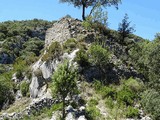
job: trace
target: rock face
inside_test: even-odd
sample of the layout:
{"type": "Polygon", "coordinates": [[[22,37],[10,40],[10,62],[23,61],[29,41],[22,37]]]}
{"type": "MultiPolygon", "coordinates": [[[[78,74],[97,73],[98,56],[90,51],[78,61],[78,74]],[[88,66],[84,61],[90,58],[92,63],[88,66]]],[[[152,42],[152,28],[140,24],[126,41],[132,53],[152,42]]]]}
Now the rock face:
{"type": "MultiPolygon", "coordinates": [[[[54,24],[52,28],[48,29],[46,33],[45,43],[45,47],[49,47],[50,46],[52,42],[57,41],[61,43],[62,43],[69,39],[70,38],[77,38],[80,36],[86,37],[90,34],[93,34],[90,32],[88,32],[83,28],[82,23],[81,21],[76,19],[66,17],[64,18],[54,24]],[[85,32],[86,34],[82,33],[85,32]]],[[[53,60],[47,61],[42,61],[41,58],[32,66],[33,75],[32,76],[30,87],[30,94],[32,98],[40,97],[39,96],[40,93],[42,94],[42,91],[40,92],[40,90],[47,82],[51,80],[51,76],[58,65],[61,61],[59,61],[59,59],[54,58],[53,60]],[[40,71],[38,75],[36,75],[38,70],[39,71],[40,71]]],[[[76,50],[71,53],[72,54],[65,53],[61,56],[61,60],[68,58],[70,62],[73,60],[76,54],[76,53],[79,49],[76,50]]],[[[44,54],[46,52],[45,50],[44,54]]]]}
{"type": "Polygon", "coordinates": [[[79,39],[84,37],[89,38],[89,42],[90,40],[94,40],[95,36],[96,36],[96,32],[93,30],[87,31],[82,25],[82,21],[80,21],[80,20],[67,17],[65,17],[63,18],[59,21],[54,24],[53,27],[48,29],[46,33],[45,43],[45,47],[49,46],[53,41],[57,41],[61,43],[65,42],[67,39],[72,38],[77,38],[79,39]]]}
{"type": "Polygon", "coordinates": [[[38,97],[44,93],[41,92],[45,92],[45,88],[46,90],[48,86],[46,85],[50,80],[51,75],[52,75],[54,70],[57,66],[59,62],[55,60],[46,62],[42,62],[41,59],[35,63],[32,67],[33,72],[30,86],[30,95],[33,99],[34,98],[38,97]],[[45,87],[42,90],[42,88],[44,85],[45,87]]]}

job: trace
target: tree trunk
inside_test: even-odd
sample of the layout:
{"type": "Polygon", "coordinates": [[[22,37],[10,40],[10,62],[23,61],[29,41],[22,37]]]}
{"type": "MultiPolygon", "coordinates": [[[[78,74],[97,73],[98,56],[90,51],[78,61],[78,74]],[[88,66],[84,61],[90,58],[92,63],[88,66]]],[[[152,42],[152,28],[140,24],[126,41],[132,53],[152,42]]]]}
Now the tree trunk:
{"type": "Polygon", "coordinates": [[[63,107],[62,110],[63,108],[62,113],[63,120],[65,119],[65,99],[64,97],[62,101],[63,103],[63,107]]]}
{"type": "Polygon", "coordinates": [[[82,19],[85,20],[86,20],[85,15],[85,7],[86,7],[85,3],[82,3],[82,8],[83,6],[82,11],[82,19]]]}

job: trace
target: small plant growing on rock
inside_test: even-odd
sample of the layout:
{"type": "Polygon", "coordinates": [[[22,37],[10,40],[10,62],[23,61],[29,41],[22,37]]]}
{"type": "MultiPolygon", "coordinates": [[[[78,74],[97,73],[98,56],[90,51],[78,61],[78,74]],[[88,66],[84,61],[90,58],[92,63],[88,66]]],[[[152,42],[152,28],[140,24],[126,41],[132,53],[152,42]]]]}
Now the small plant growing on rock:
{"type": "Polygon", "coordinates": [[[23,96],[27,96],[27,95],[29,91],[29,83],[25,81],[21,81],[23,82],[20,84],[20,90],[23,96]]]}
{"type": "Polygon", "coordinates": [[[82,67],[85,67],[89,65],[89,63],[87,55],[85,50],[82,49],[80,50],[76,53],[75,61],[82,67]]]}
{"type": "Polygon", "coordinates": [[[61,54],[62,56],[62,50],[63,52],[62,47],[59,42],[56,41],[52,43],[49,47],[44,55],[43,54],[42,61],[48,61],[53,59],[54,58],[59,58],[60,56],[61,54]]]}
{"type": "Polygon", "coordinates": [[[65,51],[69,53],[73,51],[75,48],[76,50],[77,45],[77,41],[73,38],[69,39],[63,44],[63,46],[64,51],[65,51]]]}

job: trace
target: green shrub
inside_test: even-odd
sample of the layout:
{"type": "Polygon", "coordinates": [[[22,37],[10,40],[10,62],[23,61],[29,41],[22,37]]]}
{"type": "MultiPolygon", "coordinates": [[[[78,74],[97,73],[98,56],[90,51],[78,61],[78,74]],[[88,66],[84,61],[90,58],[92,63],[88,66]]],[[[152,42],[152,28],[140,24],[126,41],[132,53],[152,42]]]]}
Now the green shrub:
{"type": "Polygon", "coordinates": [[[109,62],[109,58],[110,52],[106,49],[101,46],[102,45],[92,44],[89,49],[88,51],[89,61],[91,64],[98,66],[102,68],[106,67],[106,64],[107,66],[109,62]]]}
{"type": "Polygon", "coordinates": [[[101,90],[102,86],[101,82],[97,80],[95,80],[93,84],[93,86],[97,92],[98,91],[101,90]]]}
{"type": "Polygon", "coordinates": [[[139,110],[131,106],[128,106],[126,110],[126,117],[129,118],[138,118],[139,114],[139,110]]]}
{"type": "Polygon", "coordinates": [[[100,94],[101,94],[101,95],[104,100],[107,96],[107,98],[110,97],[113,99],[117,98],[116,97],[116,95],[117,93],[115,88],[111,86],[107,86],[101,85],[103,84],[99,81],[98,80],[94,81],[94,84],[93,85],[96,91],[100,94]]]}
{"type": "Polygon", "coordinates": [[[141,92],[144,88],[144,84],[143,86],[142,82],[135,80],[137,79],[130,78],[127,80],[125,80],[123,84],[129,88],[134,92],[141,92]]]}
{"type": "Polygon", "coordinates": [[[52,42],[52,43],[49,47],[44,55],[43,54],[42,61],[46,61],[51,60],[54,58],[59,58],[60,55],[62,55],[62,51],[63,51],[61,46],[59,42],[55,41],[56,42],[52,42]]]}
{"type": "Polygon", "coordinates": [[[22,58],[18,58],[14,61],[16,62],[13,64],[13,70],[16,72],[18,72],[16,76],[18,78],[22,78],[22,73],[26,71],[28,67],[25,60],[21,59],[22,58]]]}
{"type": "Polygon", "coordinates": [[[113,88],[109,86],[108,87],[106,86],[104,87],[102,87],[101,92],[102,97],[103,99],[107,97],[110,97],[114,99],[116,94],[116,90],[113,88]]]}
{"type": "Polygon", "coordinates": [[[17,70],[16,75],[17,80],[18,79],[22,79],[23,77],[23,75],[22,70],[17,70]]]}
{"type": "Polygon", "coordinates": [[[0,77],[0,109],[1,109],[3,104],[7,102],[9,103],[9,104],[13,102],[14,98],[13,94],[12,90],[13,92],[13,88],[12,81],[9,81],[12,79],[8,76],[11,76],[7,73],[3,73],[5,74],[1,74],[0,77]]]}
{"type": "Polygon", "coordinates": [[[117,100],[120,104],[121,102],[127,105],[132,105],[134,101],[135,97],[136,99],[136,94],[132,91],[130,91],[132,90],[126,87],[123,87],[123,89],[117,92],[117,100]]]}
{"type": "Polygon", "coordinates": [[[98,103],[99,102],[95,99],[90,99],[89,104],[88,102],[89,106],[96,106],[98,103]]]}
{"type": "Polygon", "coordinates": [[[20,90],[23,96],[27,96],[29,91],[29,83],[25,81],[22,81],[21,85],[20,83],[20,90]]]}
{"type": "Polygon", "coordinates": [[[30,68],[29,67],[26,71],[26,73],[25,73],[27,78],[30,80],[32,77],[32,72],[30,68]]]}
{"type": "Polygon", "coordinates": [[[68,39],[63,45],[63,48],[65,52],[70,53],[71,52],[75,49],[76,49],[78,43],[77,42],[74,38],[72,38],[68,39]]]}
{"type": "Polygon", "coordinates": [[[105,99],[105,104],[108,108],[113,109],[114,105],[114,102],[112,98],[110,97],[109,97],[105,99]]]}
{"type": "Polygon", "coordinates": [[[96,106],[91,106],[93,107],[88,107],[86,110],[86,118],[89,120],[96,120],[100,119],[101,116],[100,111],[97,107],[96,109],[96,106]]]}
{"type": "Polygon", "coordinates": [[[58,103],[51,106],[53,107],[50,108],[52,112],[55,111],[62,110],[62,103],[58,103]]]}
{"type": "Polygon", "coordinates": [[[87,18],[86,16],[86,20],[82,22],[82,26],[87,30],[91,30],[92,26],[92,18],[88,16],[87,18]]]}
{"type": "Polygon", "coordinates": [[[106,79],[107,76],[106,75],[107,69],[109,65],[109,60],[110,52],[106,49],[108,48],[103,48],[103,46],[102,45],[92,44],[89,49],[87,53],[88,55],[88,59],[90,60],[88,60],[91,66],[93,66],[97,67],[97,71],[98,71],[101,82],[103,85],[108,83],[108,81],[106,79]]]}
{"type": "Polygon", "coordinates": [[[75,60],[81,67],[85,67],[89,65],[88,58],[86,52],[87,51],[80,49],[82,50],[79,50],[76,54],[75,60]]]}
{"type": "Polygon", "coordinates": [[[147,113],[151,114],[152,119],[155,120],[159,120],[160,118],[160,113],[159,115],[160,111],[160,93],[157,91],[153,89],[149,89],[149,90],[144,91],[142,95],[142,99],[141,102],[142,106],[145,110],[147,113]]]}

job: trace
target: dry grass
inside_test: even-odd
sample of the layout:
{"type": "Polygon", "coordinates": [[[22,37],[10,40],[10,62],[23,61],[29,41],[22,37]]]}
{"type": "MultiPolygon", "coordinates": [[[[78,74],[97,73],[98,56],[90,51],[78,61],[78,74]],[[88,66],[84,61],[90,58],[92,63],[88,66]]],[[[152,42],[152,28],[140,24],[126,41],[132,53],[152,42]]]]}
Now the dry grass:
{"type": "Polygon", "coordinates": [[[4,113],[8,113],[19,112],[23,110],[29,105],[31,101],[30,98],[25,98],[27,97],[23,98],[19,100],[18,100],[14,103],[11,105],[10,105],[8,109],[4,110],[1,111],[0,114],[4,113]]]}

